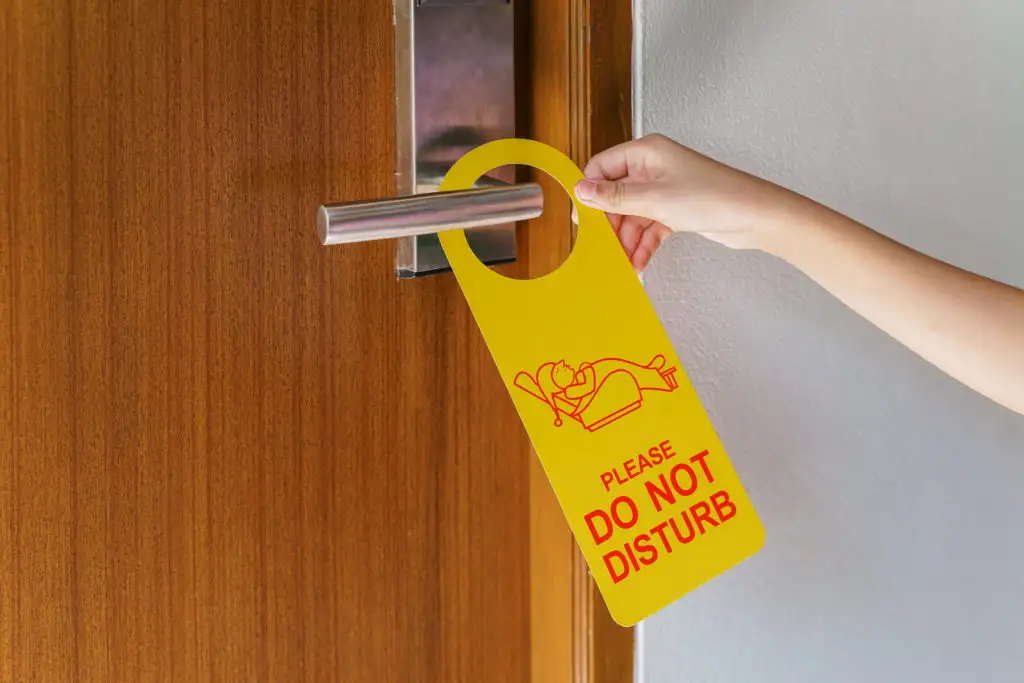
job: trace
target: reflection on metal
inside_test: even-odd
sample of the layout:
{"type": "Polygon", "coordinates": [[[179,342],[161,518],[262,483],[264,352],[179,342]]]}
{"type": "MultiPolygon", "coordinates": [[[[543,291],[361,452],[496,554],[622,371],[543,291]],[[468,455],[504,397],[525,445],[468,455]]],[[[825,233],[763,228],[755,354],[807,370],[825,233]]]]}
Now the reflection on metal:
{"type": "Polygon", "coordinates": [[[332,245],[396,238],[407,238],[435,233],[446,230],[491,226],[532,219],[541,215],[543,208],[543,190],[538,184],[523,184],[439,193],[429,193],[396,198],[320,206],[318,213],[318,227],[321,244],[332,245]]]}
{"type": "MultiPolygon", "coordinates": [[[[514,18],[511,0],[396,0],[396,96],[398,131],[398,194],[403,195],[435,192],[450,166],[470,149],[491,140],[515,136],[514,18]]],[[[399,238],[396,265],[398,277],[413,277],[445,271],[449,267],[435,234],[399,238]]],[[[512,223],[480,227],[466,233],[471,247],[483,263],[494,264],[515,261],[515,229],[512,223]]],[[[497,168],[479,182],[478,187],[494,187],[514,183],[513,167],[497,168]]]]}

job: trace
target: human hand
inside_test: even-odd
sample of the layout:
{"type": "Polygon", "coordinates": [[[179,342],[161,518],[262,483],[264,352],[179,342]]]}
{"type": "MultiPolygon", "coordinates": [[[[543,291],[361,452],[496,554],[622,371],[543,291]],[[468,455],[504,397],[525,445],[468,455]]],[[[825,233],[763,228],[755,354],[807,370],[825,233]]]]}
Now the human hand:
{"type": "Polygon", "coordinates": [[[639,272],[645,268],[664,239],[673,232],[697,233],[731,248],[744,249],[754,248],[769,251],[779,227],[786,223],[786,217],[809,201],[780,187],[713,160],[660,135],[652,135],[616,146],[593,157],[584,169],[585,179],[576,185],[575,194],[583,204],[606,212],[635,270],[639,272]]]}

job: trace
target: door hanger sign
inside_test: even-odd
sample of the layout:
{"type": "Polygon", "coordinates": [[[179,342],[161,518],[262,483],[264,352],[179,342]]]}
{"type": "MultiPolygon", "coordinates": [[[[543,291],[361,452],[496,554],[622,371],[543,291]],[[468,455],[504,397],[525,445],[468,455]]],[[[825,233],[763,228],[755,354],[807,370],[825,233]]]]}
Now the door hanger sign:
{"type": "MultiPolygon", "coordinates": [[[[503,277],[482,264],[470,249],[463,231],[445,231],[438,237],[613,619],[623,626],[633,625],[757,552],[764,543],[764,529],[605,214],[578,204],[579,237],[564,265],[544,277],[521,281],[503,277]]],[[[468,153],[453,166],[440,186],[443,191],[467,189],[492,168],[510,164],[530,165],[551,174],[570,194],[582,174],[572,161],[553,148],[530,140],[510,139],[488,143],[468,153]]]]}

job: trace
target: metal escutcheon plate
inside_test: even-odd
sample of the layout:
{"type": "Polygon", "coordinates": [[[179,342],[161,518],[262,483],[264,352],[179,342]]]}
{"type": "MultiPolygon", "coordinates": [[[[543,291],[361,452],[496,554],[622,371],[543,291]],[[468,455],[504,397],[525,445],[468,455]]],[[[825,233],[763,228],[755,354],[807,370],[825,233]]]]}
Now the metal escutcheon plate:
{"type": "MultiPolygon", "coordinates": [[[[396,0],[396,98],[399,148],[397,190],[399,195],[435,192],[450,166],[469,150],[489,141],[515,136],[515,42],[513,4],[510,0],[396,0]]],[[[449,271],[449,266],[436,234],[400,238],[397,242],[396,271],[399,277],[409,278],[449,271]]],[[[516,256],[515,224],[503,224],[469,230],[467,235],[470,246],[481,261],[489,265],[512,262],[516,256]]],[[[515,183],[514,167],[503,167],[482,178],[478,186],[484,187],[515,183]]]]}

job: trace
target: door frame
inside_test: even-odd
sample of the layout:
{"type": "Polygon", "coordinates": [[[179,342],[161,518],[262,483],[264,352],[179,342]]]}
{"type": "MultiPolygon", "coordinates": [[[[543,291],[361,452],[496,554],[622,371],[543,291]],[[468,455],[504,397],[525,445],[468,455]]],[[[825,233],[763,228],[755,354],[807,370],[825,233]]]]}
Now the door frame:
{"type": "MultiPolygon", "coordinates": [[[[631,0],[520,0],[517,9],[520,92],[519,130],[566,153],[581,167],[594,153],[632,138],[632,78],[633,28],[631,0]]],[[[532,683],[629,683],[634,677],[634,629],[620,627],[612,620],[575,542],[535,453],[530,453],[530,566],[532,683]]],[[[551,271],[567,257],[574,241],[568,202],[548,202],[543,216],[519,230],[519,253],[525,255],[527,272],[534,277],[551,271]]],[[[528,179],[541,184],[549,198],[563,191],[545,174],[534,170],[528,179]]]]}

